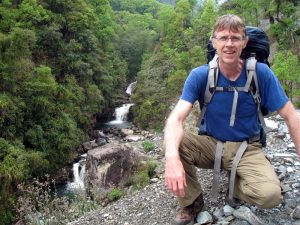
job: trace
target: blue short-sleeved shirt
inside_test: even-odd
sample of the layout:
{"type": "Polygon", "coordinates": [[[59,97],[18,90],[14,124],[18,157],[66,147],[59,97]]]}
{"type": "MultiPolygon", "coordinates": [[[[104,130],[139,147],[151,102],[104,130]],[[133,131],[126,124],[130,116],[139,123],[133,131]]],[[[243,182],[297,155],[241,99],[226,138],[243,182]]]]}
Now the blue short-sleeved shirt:
{"type": "MultiPolygon", "coordinates": [[[[257,112],[257,107],[251,94],[252,93],[238,92],[238,99],[235,122],[233,127],[230,126],[230,119],[232,108],[234,92],[218,92],[216,91],[210,103],[208,104],[203,126],[206,133],[222,141],[240,141],[245,140],[259,134],[260,132],[260,125],[257,112]]],[[[269,67],[262,63],[257,63],[257,74],[261,99],[261,106],[266,107],[269,111],[273,112],[283,107],[288,102],[288,98],[285,93],[277,78],[269,67]]],[[[208,74],[208,65],[206,64],[191,71],[185,82],[181,99],[189,102],[192,104],[198,100],[200,104],[204,102],[204,97],[208,74]]],[[[245,65],[241,73],[241,74],[236,81],[231,81],[228,79],[220,72],[217,84],[217,86],[221,86],[244,87],[247,79],[245,65]]]]}

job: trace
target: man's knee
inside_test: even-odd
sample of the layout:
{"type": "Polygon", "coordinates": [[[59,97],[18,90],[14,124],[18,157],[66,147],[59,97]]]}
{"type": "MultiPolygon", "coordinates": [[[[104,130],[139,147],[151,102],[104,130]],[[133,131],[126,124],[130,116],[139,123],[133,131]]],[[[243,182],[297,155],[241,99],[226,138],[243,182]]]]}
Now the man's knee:
{"type": "Polygon", "coordinates": [[[257,186],[259,186],[259,190],[258,188],[255,188],[255,194],[256,196],[254,200],[254,204],[261,208],[271,208],[275,207],[280,204],[280,203],[282,200],[281,190],[280,185],[272,182],[269,183],[261,183],[257,186]]]}

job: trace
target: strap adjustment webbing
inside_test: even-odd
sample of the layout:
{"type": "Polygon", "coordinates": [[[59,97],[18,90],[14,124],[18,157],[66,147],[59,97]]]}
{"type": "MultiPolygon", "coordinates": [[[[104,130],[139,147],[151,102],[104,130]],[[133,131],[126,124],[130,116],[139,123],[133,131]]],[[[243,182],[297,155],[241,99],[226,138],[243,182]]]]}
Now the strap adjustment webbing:
{"type": "Polygon", "coordinates": [[[236,174],[237,168],[237,167],[242,156],[247,148],[248,144],[247,141],[243,141],[237,151],[232,164],[232,168],[230,173],[229,190],[229,194],[228,196],[229,200],[233,200],[234,187],[236,174]]]}
{"type": "Polygon", "coordinates": [[[211,201],[216,202],[218,193],[218,189],[220,185],[220,179],[219,181],[220,176],[221,162],[223,151],[223,142],[219,141],[217,143],[215,156],[214,163],[213,180],[213,182],[211,194],[211,201]]]}
{"type": "MultiPolygon", "coordinates": [[[[222,159],[224,142],[220,141],[217,141],[217,145],[216,150],[214,162],[213,181],[212,189],[211,194],[211,199],[212,203],[217,201],[218,189],[220,185],[220,177],[221,161],[222,159]]],[[[229,201],[233,201],[233,197],[235,180],[237,169],[237,167],[242,156],[247,148],[248,144],[246,140],[244,141],[243,141],[239,147],[233,160],[232,166],[230,174],[229,187],[229,193],[228,197],[229,201]]],[[[253,141],[256,141],[257,137],[253,138],[253,141]]]]}

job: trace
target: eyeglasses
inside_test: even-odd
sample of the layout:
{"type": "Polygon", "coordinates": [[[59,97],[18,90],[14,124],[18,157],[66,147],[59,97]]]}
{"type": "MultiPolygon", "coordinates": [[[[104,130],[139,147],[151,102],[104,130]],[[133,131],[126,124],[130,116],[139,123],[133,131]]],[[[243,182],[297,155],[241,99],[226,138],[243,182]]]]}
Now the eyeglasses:
{"type": "Polygon", "coordinates": [[[230,36],[232,37],[226,36],[222,36],[220,37],[212,37],[214,38],[220,42],[225,43],[227,43],[229,39],[230,39],[232,43],[236,43],[240,42],[246,38],[239,36],[230,36]]]}

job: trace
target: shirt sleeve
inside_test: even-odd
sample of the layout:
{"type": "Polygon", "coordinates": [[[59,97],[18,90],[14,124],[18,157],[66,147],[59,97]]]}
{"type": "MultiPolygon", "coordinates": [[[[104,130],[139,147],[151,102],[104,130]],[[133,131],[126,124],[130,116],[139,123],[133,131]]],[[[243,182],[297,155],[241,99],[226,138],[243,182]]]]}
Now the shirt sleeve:
{"type": "Polygon", "coordinates": [[[208,69],[207,65],[203,65],[205,66],[198,67],[192,70],[186,79],[180,99],[190,102],[192,105],[196,100],[200,101],[200,99],[203,99],[205,89],[207,80],[207,75],[208,69]]]}
{"type": "Polygon", "coordinates": [[[284,106],[288,101],[289,100],[286,94],[283,89],[283,88],[278,79],[273,72],[267,65],[258,62],[257,67],[257,74],[259,82],[261,99],[261,105],[265,107],[270,111],[273,112],[278,110],[284,106]]]}

